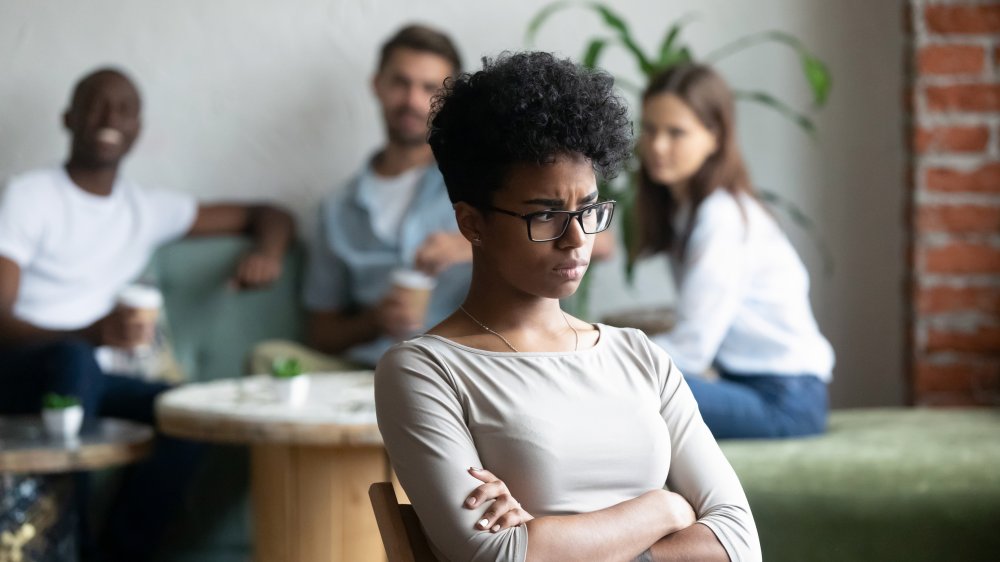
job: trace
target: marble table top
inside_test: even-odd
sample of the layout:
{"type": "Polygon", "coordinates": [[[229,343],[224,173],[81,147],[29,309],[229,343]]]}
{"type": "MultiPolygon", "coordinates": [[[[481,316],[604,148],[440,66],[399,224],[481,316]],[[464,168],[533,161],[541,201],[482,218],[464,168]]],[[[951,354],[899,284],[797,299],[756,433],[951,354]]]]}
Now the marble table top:
{"type": "Polygon", "coordinates": [[[69,439],[53,438],[46,434],[39,416],[2,416],[0,420],[0,473],[55,473],[95,469],[130,463],[145,457],[150,451],[153,435],[152,429],[144,425],[123,420],[104,418],[87,422],[78,437],[69,439]]]}
{"type": "Polygon", "coordinates": [[[309,374],[310,386],[307,402],[296,407],[279,401],[272,390],[272,380],[266,374],[183,385],[162,394],[157,401],[157,423],[162,432],[173,436],[212,442],[238,444],[357,445],[381,445],[382,441],[376,425],[372,371],[354,371],[349,372],[309,374]]]}

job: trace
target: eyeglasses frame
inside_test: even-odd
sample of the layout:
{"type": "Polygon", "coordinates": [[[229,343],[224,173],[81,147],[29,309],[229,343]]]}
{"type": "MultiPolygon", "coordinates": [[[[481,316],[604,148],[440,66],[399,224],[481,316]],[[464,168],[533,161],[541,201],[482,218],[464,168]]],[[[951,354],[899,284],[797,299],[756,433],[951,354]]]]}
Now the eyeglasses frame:
{"type": "Polygon", "coordinates": [[[528,231],[528,237],[531,242],[547,242],[559,239],[563,237],[568,229],[572,219],[576,219],[585,234],[596,234],[607,230],[610,226],[613,217],[616,204],[615,200],[596,201],[575,211],[555,210],[544,210],[523,214],[489,205],[489,209],[493,211],[498,212],[524,220],[528,231]],[[566,221],[562,231],[556,236],[540,240],[536,240],[532,237],[531,230],[531,221],[534,217],[545,214],[558,214],[569,215],[569,219],[566,221]],[[611,203],[610,215],[608,219],[608,226],[600,230],[593,232],[587,232],[583,223],[582,214],[600,205],[608,204],[611,203]]]}

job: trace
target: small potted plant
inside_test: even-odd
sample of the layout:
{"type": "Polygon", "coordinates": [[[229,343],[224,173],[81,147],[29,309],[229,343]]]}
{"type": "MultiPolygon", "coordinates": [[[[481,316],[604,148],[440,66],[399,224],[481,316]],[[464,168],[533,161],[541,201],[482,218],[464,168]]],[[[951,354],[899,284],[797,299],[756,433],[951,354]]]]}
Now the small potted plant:
{"type": "Polygon", "coordinates": [[[78,435],[82,424],[84,412],[79,399],[73,396],[49,393],[43,396],[42,420],[46,431],[50,436],[65,439],[71,439],[78,435]]]}
{"type": "Polygon", "coordinates": [[[308,396],[309,386],[309,376],[303,373],[300,361],[295,358],[278,358],[273,361],[271,370],[272,384],[276,399],[292,406],[298,406],[305,402],[308,396]]]}

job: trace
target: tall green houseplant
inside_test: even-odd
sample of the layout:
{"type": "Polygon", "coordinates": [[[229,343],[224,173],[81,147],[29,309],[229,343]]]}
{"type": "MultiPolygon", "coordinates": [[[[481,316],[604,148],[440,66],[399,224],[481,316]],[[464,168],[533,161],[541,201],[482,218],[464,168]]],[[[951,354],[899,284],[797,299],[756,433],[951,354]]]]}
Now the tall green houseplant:
{"type": "MultiPolygon", "coordinates": [[[[582,64],[591,68],[596,68],[609,48],[616,47],[630,55],[644,81],[677,64],[692,62],[713,64],[733,54],[763,43],[777,43],[792,49],[798,56],[803,77],[811,90],[813,109],[820,109],[826,104],[832,84],[832,78],[825,63],[810,52],[799,38],[782,31],[770,31],[744,36],[723,45],[699,57],[695,56],[693,49],[683,41],[681,35],[684,28],[693,18],[683,17],[669,24],[657,49],[649,51],[643,49],[633,36],[624,18],[604,4],[595,2],[585,3],[558,1],[544,6],[530,21],[526,34],[526,43],[531,46],[545,23],[557,13],[570,9],[586,9],[598,15],[606,34],[588,39],[580,59],[582,64]]],[[[626,174],[621,182],[600,185],[601,195],[619,201],[616,211],[622,222],[622,235],[628,254],[626,277],[631,281],[634,263],[634,200],[637,190],[634,174],[626,174]]],[[[737,100],[758,104],[777,112],[811,137],[816,134],[816,125],[806,112],[796,109],[778,96],[766,91],[734,88],[733,93],[737,100]]],[[[758,194],[763,201],[785,213],[795,223],[810,235],[820,251],[826,272],[832,271],[832,259],[812,220],[792,203],[773,192],[765,189],[758,189],[758,194]]],[[[589,280],[586,276],[575,301],[577,312],[585,317],[589,280]]],[[[644,85],[638,85],[616,75],[616,83],[625,90],[639,96],[644,85]]]]}

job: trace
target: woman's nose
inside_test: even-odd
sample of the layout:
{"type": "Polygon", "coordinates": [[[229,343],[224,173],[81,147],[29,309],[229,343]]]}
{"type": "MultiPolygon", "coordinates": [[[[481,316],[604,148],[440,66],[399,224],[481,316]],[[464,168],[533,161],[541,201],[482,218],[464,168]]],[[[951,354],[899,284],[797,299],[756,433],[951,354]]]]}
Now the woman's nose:
{"type": "Polygon", "coordinates": [[[563,234],[558,240],[559,247],[568,248],[574,248],[579,247],[585,244],[587,235],[583,230],[580,216],[571,217],[563,234]]]}

